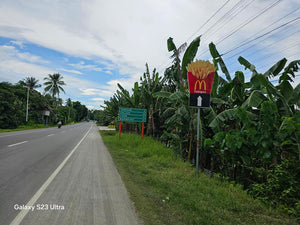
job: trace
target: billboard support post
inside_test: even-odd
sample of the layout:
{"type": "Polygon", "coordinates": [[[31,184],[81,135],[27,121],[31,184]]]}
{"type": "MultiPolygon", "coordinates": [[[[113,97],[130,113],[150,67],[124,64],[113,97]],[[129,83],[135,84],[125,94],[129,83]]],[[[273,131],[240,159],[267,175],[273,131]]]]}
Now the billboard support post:
{"type": "Polygon", "coordinates": [[[199,138],[200,134],[199,136],[200,130],[200,107],[198,108],[197,121],[197,137],[196,152],[196,175],[198,178],[199,174],[199,138]]]}

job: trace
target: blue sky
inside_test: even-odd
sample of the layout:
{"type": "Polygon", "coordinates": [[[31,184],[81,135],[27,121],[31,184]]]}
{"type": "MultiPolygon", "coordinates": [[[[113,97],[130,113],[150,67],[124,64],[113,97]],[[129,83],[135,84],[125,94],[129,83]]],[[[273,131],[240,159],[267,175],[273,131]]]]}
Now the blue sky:
{"type": "MultiPolygon", "coordinates": [[[[190,43],[197,35],[202,35],[200,46],[196,59],[202,59],[206,60],[211,58],[207,50],[209,42],[217,43],[217,48],[223,57],[233,77],[235,71],[244,69],[237,61],[239,55],[243,56],[255,65],[259,72],[263,72],[285,56],[289,62],[300,58],[300,2],[296,0],[247,0],[243,1],[235,0],[164,0],[130,0],[126,1],[116,0],[107,1],[101,0],[60,0],[56,1],[42,0],[2,0],[0,4],[0,80],[15,83],[27,76],[37,77],[42,85],[44,77],[49,74],[58,73],[62,74],[67,85],[64,88],[66,93],[59,96],[65,100],[70,97],[73,101],[80,101],[91,109],[99,109],[104,100],[108,100],[117,89],[117,83],[130,90],[145,70],[145,63],[148,62],[151,71],[155,66],[162,75],[165,68],[171,64],[170,54],[167,50],[166,41],[172,36],[177,47],[185,42],[190,43]],[[233,50],[242,43],[250,40],[250,43],[238,49],[233,50]]],[[[299,84],[299,75],[293,85],[299,84]]],[[[248,80],[250,74],[245,72],[248,80]]],[[[43,92],[43,87],[38,90],[43,92]]]]}

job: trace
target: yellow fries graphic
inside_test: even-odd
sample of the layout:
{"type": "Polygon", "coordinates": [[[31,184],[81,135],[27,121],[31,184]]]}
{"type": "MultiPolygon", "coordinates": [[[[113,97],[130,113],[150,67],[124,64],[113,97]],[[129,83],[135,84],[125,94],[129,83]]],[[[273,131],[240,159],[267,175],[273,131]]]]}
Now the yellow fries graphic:
{"type": "Polygon", "coordinates": [[[214,72],[216,68],[215,68],[213,64],[212,65],[209,61],[195,60],[197,61],[193,62],[187,66],[188,73],[189,72],[191,72],[196,78],[201,79],[205,79],[210,73],[214,72]]]}

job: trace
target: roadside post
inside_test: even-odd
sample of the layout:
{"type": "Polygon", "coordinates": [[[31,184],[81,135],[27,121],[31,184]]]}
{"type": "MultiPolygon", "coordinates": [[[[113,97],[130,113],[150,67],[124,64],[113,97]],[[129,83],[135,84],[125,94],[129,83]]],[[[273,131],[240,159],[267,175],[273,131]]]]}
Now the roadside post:
{"type": "Polygon", "coordinates": [[[146,109],[128,108],[119,108],[119,113],[118,117],[119,125],[119,138],[121,134],[121,131],[122,121],[127,122],[142,122],[142,138],[143,140],[144,132],[144,122],[146,122],[147,118],[147,111],[146,109]]]}
{"type": "Polygon", "coordinates": [[[200,131],[199,129],[200,125],[200,108],[210,108],[210,98],[214,76],[215,67],[209,62],[199,61],[190,63],[187,68],[188,72],[188,80],[190,97],[189,100],[189,107],[193,107],[198,109],[197,116],[197,132],[196,155],[196,176],[199,177],[199,141],[200,131]]]}

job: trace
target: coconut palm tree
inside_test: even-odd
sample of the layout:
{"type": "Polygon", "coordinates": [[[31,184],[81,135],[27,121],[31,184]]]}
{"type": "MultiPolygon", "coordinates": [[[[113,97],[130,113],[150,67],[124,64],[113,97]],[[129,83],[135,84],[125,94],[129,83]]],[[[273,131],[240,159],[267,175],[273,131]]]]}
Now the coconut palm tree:
{"type": "Polygon", "coordinates": [[[60,91],[63,91],[65,94],[65,90],[62,87],[62,85],[66,85],[64,81],[63,80],[62,81],[63,77],[62,75],[58,73],[54,73],[53,75],[49,74],[48,77],[47,77],[43,79],[47,82],[43,82],[45,83],[43,84],[47,86],[44,88],[45,92],[49,92],[52,96],[54,98],[57,94],[57,98],[59,98],[60,91]]]}
{"type": "Polygon", "coordinates": [[[29,97],[29,91],[39,87],[41,87],[41,85],[37,83],[40,81],[33,77],[26,77],[26,78],[20,81],[19,80],[19,84],[24,86],[27,87],[27,97],[26,114],[26,123],[28,120],[28,113],[29,97]]]}

